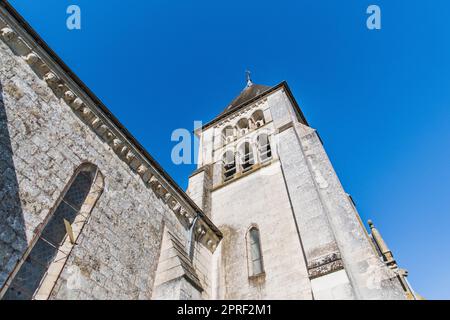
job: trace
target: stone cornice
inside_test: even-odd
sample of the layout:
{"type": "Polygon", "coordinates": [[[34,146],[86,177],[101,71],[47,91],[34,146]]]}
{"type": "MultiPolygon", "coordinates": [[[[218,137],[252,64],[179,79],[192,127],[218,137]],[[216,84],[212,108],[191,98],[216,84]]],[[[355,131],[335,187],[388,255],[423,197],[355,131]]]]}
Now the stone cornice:
{"type": "Polygon", "coordinates": [[[205,246],[213,252],[223,236],[220,231],[164,170],[120,123],[100,101],[70,70],[8,3],[1,1],[0,6],[1,15],[0,20],[0,38],[8,45],[15,55],[22,57],[40,79],[45,81],[58,99],[65,102],[79,118],[95,132],[116,154],[133,171],[139,176],[148,188],[152,189],[154,193],[168,205],[182,224],[189,228],[194,220],[195,216],[199,215],[200,219],[199,225],[203,228],[204,234],[200,239],[205,246]]]}
{"type": "Polygon", "coordinates": [[[339,252],[334,252],[324,256],[308,262],[307,266],[310,279],[314,279],[334,272],[344,269],[343,260],[342,262],[341,256],[339,252]]]}

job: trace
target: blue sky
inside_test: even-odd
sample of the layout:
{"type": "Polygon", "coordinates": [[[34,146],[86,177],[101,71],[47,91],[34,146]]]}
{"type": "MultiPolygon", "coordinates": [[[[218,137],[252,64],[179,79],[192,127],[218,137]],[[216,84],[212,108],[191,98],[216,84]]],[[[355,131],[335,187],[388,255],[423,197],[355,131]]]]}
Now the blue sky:
{"type": "Polygon", "coordinates": [[[418,292],[428,299],[450,299],[450,131],[450,29],[448,22],[449,0],[417,1],[382,0],[276,1],[213,1],[209,0],[183,1],[102,0],[13,0],[10,1],[57,53],[98,96],[184,189],[187,185],[187,179],[195,166],[171,164],[170,153],[174,143],[170,140],[172,131],[177,128],[192,129],[194,120],[208,121],[221,112],[245,85],[245,69],[251,69],[254,83],[272,85],[287,80],[311,126],[317,129],[344,187],[354,198],[363,220],[373,219],[402,267],[410,271],[409,281],[418,292]],[[371,4],[380,5],[382,13],[382,30],[370,32],[366,27],[366,8],[371,4]],[[69,31],[66,27],[66,7],[71,4],[79,5],[82,12],[82,30],[69,31]]]}

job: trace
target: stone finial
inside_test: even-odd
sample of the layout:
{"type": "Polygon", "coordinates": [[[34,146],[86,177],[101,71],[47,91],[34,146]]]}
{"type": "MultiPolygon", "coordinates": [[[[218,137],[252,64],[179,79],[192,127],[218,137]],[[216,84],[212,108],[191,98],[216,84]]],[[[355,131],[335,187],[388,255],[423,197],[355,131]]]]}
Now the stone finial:
{"type": "Polygon", "coordinates": [[[247,83],[247,87],[249,87],[253,85],[253,83],[251,79],[251,72],[248,70],[246,70],[246,77],[247,83]]]}
{"type": "Polygon", "coordinates": [[[372,220],[368,220],[368,224],[371,229],[372,238],[374,239],[375,243],[378,247],[383,256],[388,263],[393,262],[395,262],[393,258],[393,255],[391,251],[388,247],[377,228],[376,229],[372,220]]]}

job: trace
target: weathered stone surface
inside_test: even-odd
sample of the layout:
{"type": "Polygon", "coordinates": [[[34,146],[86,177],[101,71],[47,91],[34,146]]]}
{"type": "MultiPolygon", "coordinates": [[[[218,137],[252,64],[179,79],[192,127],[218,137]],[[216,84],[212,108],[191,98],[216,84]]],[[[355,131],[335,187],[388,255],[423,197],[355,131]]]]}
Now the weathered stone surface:
{"type": "MultiPolygon", "coordinates": [[[[131,144],[124,145],[115,128],[98,117],[99,110],[93,111],[96,106],[88,106],[77,93],[78,88],[67,88],[60,70],[39,67],[46,72],[40,75],[34,65],[46,62],[44,57],[28,52],[22,56],[20,51],[13,50],[9,41],[15,41],[17,31],[2,28],[0,43],[0,269],[0,289],[4,289],[6,281],[13,271],[21,266],[19,261],[47,221],[81,163],[91,162],[98,168],[105,180],[105,187],[94,207],[75,245],[69,253],[61,273],[51,292],[50,299],[151,299],[160,251],[163,225],[182,242],[182,248],[186,247],[189,226],[184,218],[177,214],[182,208],[189,219],[197,210],[179,194],[174,186],[162,179],[157,169],[144,165],[143,157],[131,144]],[[146,183],[151,177],[159,182],[154,189],[146,183]]],[[[195,296],[185,283],[179,283],[179,297],[195,296]]],[[[0,16],[10,19],[0,6],[0,16]]],[[[214,234],[214,242],[220,239],[214,234]]]]}
{"type": "Polygon", "coordinates": [[[191,176],[188,191],[200,206],[210,205],[211,218],[222,230],[224,238],[212,259],[208,288],[211,287],[211,296],[215,298],[240,299],[404,299],[406,296],[394,272],[387,267],[373,248],[355,209],[340,184],[337,176],[315,131],[307,125],[284,83],[270,92],[205,126],[200,134],[199,161],[198,170],[191,176]],[[257,275],[251,273],[252,256],[247,241],[249,228],[257,226],[259,232],[264,273],[257,275]],[[236,154],[236,173],[231,180],[223,181],[223,155],[230,151],[236,154]],[[256,162],[250,171],[244,172],[242,165],[242,144],[249,142],[256,162]],[[272,151],[272,159],[263,163],[258,138],[262,133],[268,135],[272,151]],[[259,121],[260,127],[251,124],[252,115],[259,110],[264,116],[264,122],[259,121]],[[230,140],[222,135],[227,126],[233,128],[233,136],[230,140]],[[208,175],[213,181],[208,180],[203,169],[207,167],[213,169],[208,175]],[[249,127],[242,130],[240,124],[250,122],[249,127]]]}
{"type": "MultiPolygon", "coordinates": [[[[153,161],[104,110],[100,103],[52,57],[52,53],[28,36],[25,24],[18,24],[2,5],[0,11],[0,295],[4,293],[21,264],[62,199],[69,184],[82,164],[90,163],[99,170],[104,184],[84,205],[91,205],[77,234],[76,243],[59,251],[64,259],[53,262],[47,270],[47,279],[52,276],[53,266],[61,264],[52,283],[43,282],[35,299],[206,299],[405,299],[405,294],[400,285],[400,271],[386,265],[374,248],[337,176],[315,131],[306,124],[285,84],[229,114],[200,134],[199,168],[191,177],[188,191],[193,200],[189,199],[153,161]],[[228,151],[237,152],[237,171],[230,181],[223,181],[223,155],[228,151]],[[254,247],[249,238],[250,228],[259,228],[260,272],[252,275],[254,247]],[[256,162],[250,170],[244,170],[243,146],[248,142],[256,162]],[[264,159],[259,139],[262,133],[270,138],[271,157],[264,159]],[[222,140],[224,126],[233,127],[233,137],[222,140]],[[209,218],[219,225],[224,234],[224,241],[219,245],[221,235],[209,218]],[[249,127],[241,127],[242,119],[249,127]]],[[[379,239],[377,243],[382,254],[392,256],[379,239]]]]}

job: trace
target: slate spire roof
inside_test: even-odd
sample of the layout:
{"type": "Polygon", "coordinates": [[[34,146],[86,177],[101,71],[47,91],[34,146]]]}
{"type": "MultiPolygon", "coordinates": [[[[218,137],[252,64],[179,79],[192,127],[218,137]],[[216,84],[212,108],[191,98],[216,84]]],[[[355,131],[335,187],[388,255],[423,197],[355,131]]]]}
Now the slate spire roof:
{"type": "Polygon", "coordinates": [[[256,97],[271,88],[270,86],[255,84],[254,84],[249,80],[246,87],[244,89],[225,109],[222,113],[227,113],[235,109],[244,103],[256,97]]]}

